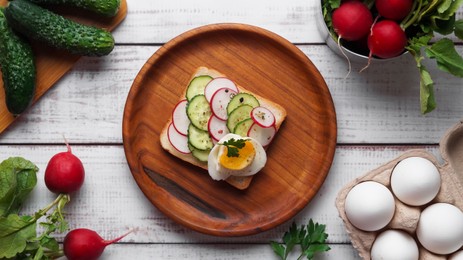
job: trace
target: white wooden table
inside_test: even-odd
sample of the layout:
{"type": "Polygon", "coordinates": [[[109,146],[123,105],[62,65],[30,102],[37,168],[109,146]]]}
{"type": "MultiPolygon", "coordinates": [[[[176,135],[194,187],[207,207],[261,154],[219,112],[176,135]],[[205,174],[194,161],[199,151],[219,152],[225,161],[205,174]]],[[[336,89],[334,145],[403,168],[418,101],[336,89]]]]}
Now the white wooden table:
{"type": "Polygon", "coordinates": [[[117,45],[113,53],[103,58],[83,58],[33,107],[0,136],[0,160],[13,156],[22,156],[36,163],[40,168],[38,185],[23,212],[33,212],[53,200],[55,196],[44,187],[43,175],[47,162],[54,154],[65,150],[63,135],[70,141],[74,152],[83,162],[87,172],[84,187],[72,197],[72,201],[67,207],[67,218],[72,228],[83,227],[94,229],[106,238],[113,238],[132,228],[140,230],[106,249],[103,259],[179,259],[276,259],[269,244],[270,240],[279,240],[293,220],[304,225],[310,218],[327,225],[331,250],[316,259],[360,259],[351,244],[334,204],[337,193],[346,183],[390,160],[411,148],[422,148],[438,154],[438,142],[445,131],[460,120],[463,114],[463,81],[436,70],[434,63],[428,64],[436,84],[436,99],[439,107],[430,114],[422,115],[419,109],[419,76],[412,57],[408,55],[388,63],[374,64],[360,75],[357,71],[365,64],[354,65],[354,72],[345,78],[347,67],[345,60],[334,54],[325,44],[316,27],[317,4],[315,0],[238,0],[232,1],[192,0],[128,0],[128,16],[114,32],[117,45]],[[323,186],[309,205],[291,220],[271,230],[253,236],[230,238],[213,237],[192,231],[168,219],[146,199],[133,179],[126,162],[122,141],[122,116],[127,94],[137,73],[148,58],[163,44],[179,34],[196,27],[218,22],[238,22],[258,26],[276,33],[291,41],[309,57],[324,77],[333,97],[337,113],[338,143],[333,165],[323,186]]]}

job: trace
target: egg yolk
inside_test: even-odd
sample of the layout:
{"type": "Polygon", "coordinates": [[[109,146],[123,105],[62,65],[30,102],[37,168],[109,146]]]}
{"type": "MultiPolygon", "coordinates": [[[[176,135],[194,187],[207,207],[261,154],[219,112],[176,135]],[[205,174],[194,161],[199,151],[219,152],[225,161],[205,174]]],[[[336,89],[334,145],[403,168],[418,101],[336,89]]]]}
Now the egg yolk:
{"type": "Polygon", "coordinates": [[[243,169],[252,163],[256,154],[256,153],[255,149],[253,145],[250,141],[246,141],[244,147],[240,149],[239,148],[239,153],[237,157],[228,157],[227,152],[228,148],[224,145],[222,149],[224,149],[220,157],[219,158],[219,162],[222,167],[232,170],[241,170],[243,169]]]}

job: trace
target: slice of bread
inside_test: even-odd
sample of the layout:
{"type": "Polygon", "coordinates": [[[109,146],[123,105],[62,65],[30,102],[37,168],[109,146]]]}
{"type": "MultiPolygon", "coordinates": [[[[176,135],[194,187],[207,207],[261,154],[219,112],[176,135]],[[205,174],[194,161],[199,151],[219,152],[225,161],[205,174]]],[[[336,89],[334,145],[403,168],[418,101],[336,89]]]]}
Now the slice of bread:
{"type": "MultiPolygon", "coordinates": [[[[185,154],[180,152],[172,146],[167,136],[168,128],[172,121],[172,118],[170,118],[164,127],[161,133],[160,137],[160,141],[163,148],[164,149],[174,156],[191,164],[204,169],[207,170],[207,162],[202,162],[197,159],[191,154],[185,154]]],[[[241,86],[238,86],[239,91],[251,94],[255,96],[259,101],[260,105],[267,108],[274,114],[275,118],[275,126],[278,132],[278,130],[285,119],[287,114],[285,109],[280,105],[273,102],[263,97],[251,92],[247,90],[241,86]]],[[[248,188],[252,180],[253,176],[231,176],[225,180],[225,181],[236,188],[242,190],[248,188]]],[[[225,75],[215,70],[204,67],[199,67],[196,71],[191,77],[190,81],[194,78],[198,76],[204,75],[208,75],[213,78],[220,77],[226,77],[225,75]]],[[[187,86],[185,86],[185,89],[182,94],[179,98],[179,101],[185,98],[187,86]]]]}

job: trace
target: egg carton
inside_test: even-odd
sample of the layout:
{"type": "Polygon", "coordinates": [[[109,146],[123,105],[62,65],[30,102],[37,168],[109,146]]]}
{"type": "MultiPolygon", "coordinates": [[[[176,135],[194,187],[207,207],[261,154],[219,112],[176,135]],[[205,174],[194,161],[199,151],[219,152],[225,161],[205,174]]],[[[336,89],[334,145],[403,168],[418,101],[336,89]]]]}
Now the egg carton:
{"type": "Polygon", "coordinates": [[[440,151],[443,161],[441,165],[434,155],[422,149],[414,149],[405,152],[397,158],[383,165],[352,181],[339,191],[336,201],[336,206],[351,240],[353,246],[358,252],[363,259],[371,259],[370,251],[377,236],[382,232],[390,229],[403,230],[412,236],[415,240],[418,246],[420,260],[436,259],[447,259],[450,255],[441,255],[435,254],[427,250],[421,245],[415,234],[421,213],[423,209],[432,204],[441,202],[451,204],[463,211],[463,120],[447,131],[440,141],[440,151]],[[375,181],[387,187],[393,195],[391,184],[391,175],[394,168],[398,163],[408,157],[421,157],[427,159],[436,165],[441,177],[441,184],[440,189],[436,197],[430,202],[421,206],[410,206],[403,203],[394,196],[395,212],[393,218],[384,228],[372,232],[360,230],[350,223],[346,215],[345,208],[345,203],[347,195],[354,186],[362,182],[369,181],[375,181]]]}

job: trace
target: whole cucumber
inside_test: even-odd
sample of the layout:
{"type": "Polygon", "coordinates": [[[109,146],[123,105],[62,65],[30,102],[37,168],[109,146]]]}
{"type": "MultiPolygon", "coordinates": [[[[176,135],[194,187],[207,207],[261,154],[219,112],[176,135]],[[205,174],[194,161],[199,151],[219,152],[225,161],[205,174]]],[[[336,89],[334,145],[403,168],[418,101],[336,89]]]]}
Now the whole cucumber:
{"type": "Polygon", "coordinates": [[[39,4],[63,5],[81,8],[107,17],[111,17],[116,15],[119,9],[121,2],[120,0],[28,0],[30,1],[39,4]]]}
{"type": "Polygon", "coordinates": [[[23,38],[17,35],[10,27],[5,16],[3,7],[0,10],[0,68],[1,68],[5,94],[5,100],[7,108],[12,114],[17,115],[21,114],[25,109],[29,107],[35,93],[36,79],[36,71],[33,52],[28,42],[23,38]]]}
{"type": "Polygon", "coordinates": [[[64,49],[74,54],[88,56],[101,56],[109,54],[114,49],[114,39],[111,33],[103,29],[85,25],[78,23],[50,11],[26,0],[14,0],[9,2],[5,10],[6,17],[11,26],[16,30],[33,39],[44,42],[53,47],[60,49],[64,49]]]}

